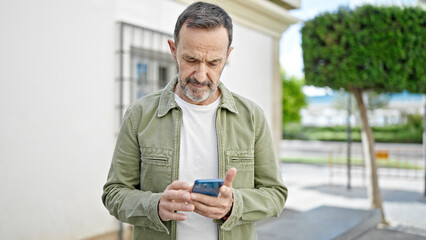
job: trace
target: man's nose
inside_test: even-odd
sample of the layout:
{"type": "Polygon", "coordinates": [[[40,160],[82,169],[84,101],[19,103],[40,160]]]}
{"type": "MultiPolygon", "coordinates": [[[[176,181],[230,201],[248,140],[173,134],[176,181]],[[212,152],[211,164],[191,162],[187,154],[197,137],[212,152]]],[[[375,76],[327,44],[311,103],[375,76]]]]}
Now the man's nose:
{"type": "Polygon", "coordinates": [[[195,77],[200,83],[203,83],[207,78],[207,70],[206,65],[205,63],[201,63],[199,64],[198,64],[195,74],[194,78],[195,77]]]}

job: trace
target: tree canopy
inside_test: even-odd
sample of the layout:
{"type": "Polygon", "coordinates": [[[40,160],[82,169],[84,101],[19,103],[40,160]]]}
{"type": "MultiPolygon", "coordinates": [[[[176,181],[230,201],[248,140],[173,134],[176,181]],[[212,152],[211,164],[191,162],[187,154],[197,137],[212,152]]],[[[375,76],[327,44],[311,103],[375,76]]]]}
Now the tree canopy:
{"type": "Polygon", "coordinates": [[[418,7],[408,7],[402,8],[397,6],[385,7],[366,5],[353,10],[341,7],[334,13],[324,13],[306,22],[302,30],[302,42],[305,78],[307,85],[326,86],[335,89],[343,88],[347,90],[354,88],[365,90],[373,89],[377,92],[398,92],[405,89],[411,92],[426,93],[426,15],[424,10],[418,7]]]}

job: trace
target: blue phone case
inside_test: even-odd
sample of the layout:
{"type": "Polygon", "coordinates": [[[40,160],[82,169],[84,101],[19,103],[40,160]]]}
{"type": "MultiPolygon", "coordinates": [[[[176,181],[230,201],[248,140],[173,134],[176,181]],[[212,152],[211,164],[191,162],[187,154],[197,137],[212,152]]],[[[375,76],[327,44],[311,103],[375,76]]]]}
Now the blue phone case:
{"type": "Polygon", "coordinates": [[[217,197],[219,193],[219,189],[223,184],[223,179],[198,179],[200,180],[195,180],[192,192],[197,193],[213,196],[217,197]]]}

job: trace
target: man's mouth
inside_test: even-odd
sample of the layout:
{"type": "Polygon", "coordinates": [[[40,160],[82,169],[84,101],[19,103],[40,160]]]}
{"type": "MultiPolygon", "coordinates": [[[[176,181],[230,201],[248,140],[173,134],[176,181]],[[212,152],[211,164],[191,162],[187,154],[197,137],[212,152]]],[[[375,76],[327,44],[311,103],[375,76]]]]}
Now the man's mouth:
{"type": "Polygon", "coordinates": [[[196,83],[189,83],[195,88],[202,88],[206,86],[207,85],[196,83]]]}
{"type": "Polygon", "coordinates": [[[194,79],[189,79],[188,78],[187,83],[191,84],[194,88],[199,88],[208,87],[209,85],[209,83],[207,82],[201,83],[194,79]]]}

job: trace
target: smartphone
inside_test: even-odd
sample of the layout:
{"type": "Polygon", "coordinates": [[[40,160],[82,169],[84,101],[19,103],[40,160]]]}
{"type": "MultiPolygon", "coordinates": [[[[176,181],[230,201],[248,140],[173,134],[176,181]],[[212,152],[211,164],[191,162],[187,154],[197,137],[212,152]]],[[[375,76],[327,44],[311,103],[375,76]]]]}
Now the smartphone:
{"type": "Polygon", "coordinates": [[[223,179],[197,179],[199,180],[195,180],[192,192],[197,193],[213,196],[217,197],[219,193],[219,189],[223,184],[223,179]]]}

